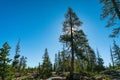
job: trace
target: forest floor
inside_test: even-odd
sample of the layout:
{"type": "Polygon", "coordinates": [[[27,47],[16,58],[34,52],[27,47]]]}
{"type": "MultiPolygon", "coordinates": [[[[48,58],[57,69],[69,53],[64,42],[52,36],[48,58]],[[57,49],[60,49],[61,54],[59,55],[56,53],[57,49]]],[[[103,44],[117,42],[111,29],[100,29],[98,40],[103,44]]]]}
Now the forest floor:
{"type": "Polygon", "coordinates": [[[80,76],[81,79],[79,80],[120,80],[120,69],[116,70],[107,70],[100,72],[102,73],[91,75],[84,75],[80,76]]]}
{"type": "MultiPolygon", "coordinates": [[[[120,80],[120,69],[116,70],[107,70],[103,71],[99,74],[95,74],[91,76],[90,74],[90,76],[85,74],[82,75],[82,73],[77,75],[75,74],[74,76],[75,80],[120,80]]],[[[14,80],[44,80],[42,79],[35,79],[35,75],[37,74],[28,74],[28,75],[20,77],[14,80]]],[[[69,80],[65,78],[67,77],[57,76],[52,77],[54,76],[51,77],[47,79],[43,79],[46,80],[69,80]]]]}
{"type": "Polygon", "coordinates": [[[104,74],[106,78],[107,77],[111,79],[112,80],[120,80],[120,69],[116,70],[107,70],[102,72],[103,76],[104,74]]]}

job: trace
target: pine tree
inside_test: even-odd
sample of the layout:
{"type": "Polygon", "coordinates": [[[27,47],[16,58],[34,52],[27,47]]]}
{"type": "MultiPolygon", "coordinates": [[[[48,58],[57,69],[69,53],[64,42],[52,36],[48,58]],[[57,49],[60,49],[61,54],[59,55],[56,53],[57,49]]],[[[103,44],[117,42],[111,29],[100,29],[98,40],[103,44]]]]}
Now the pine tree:
{"type": "Polygon", "coordinates": [[[11,62],[11,59],[8,58],[9,54],[10,48],[9,44],[6,42],[2,45],[4,46],[0,49],[0,76],[2,80],[6,80],[9,76],[10,78],[9,74],[10,76],[10,67],[9,63],[11,62]]]}
{"type": "Polygon", "coordinates": [[[24,75],[25,73],[25,69],[27,65],[26,63],[27,61],[27,57],[22,56],[20,59],[19,68],[20,76],[24,75]]]}
{"type": "Polygon", "coordinates": [[[115,64],[116,66],[120,65],[120,48],[116,43],[114,40],[113,45],[113,55],[115,60],[115,64]]]}
{"type": "Polygon", "coordinates": [[[42,73],[41,72],[41,66],[39,61],[38,70],[38,74],[42,73]]]}
{"type": "MultiPolygon", "coordinates": [[[[119,24],[120,20],[120,1],[118,0],[100,0],[100,3],[104,4],[103,8],[101,9],[103,10],[101,16],[102,19],[108,18],[109,16],[109,19],[107,23],[106,27],[115,26],[116,23],[119,24]],[[117,23],[117,22],[118,22],[119,23],[117,23]]],[[[114,37],[118,36],[118,35],[120,31],[120,26],[116,26],[113,30],[113,32],[110,36],[110,37],[114,37]]]]}
{"type": "Polygon", "coordinates": [[[44,78],[46,78],[50,76],[52,69],[52,62],[51,64],[50,60],[47,49],[46,47],[45,52],[43,57],[42,70],[43,75],[44,73],[44,78]]]}
{"type": "Polygon", "coordinates": [[[77,59],[79,59],[81,66],[82,64],[81,68],[83,72],[86,68],[88,70],[89,67],[89,70],[93,70],[91,69],[92,67],[91,63],[92,64],[94,61],[95,63],[95,56],[93,55],[95,55],[93,50],[92,49],[89,45],[88,41],[85,34],[84,34],[83,30],[77,30],[79,31],[75,31],[74,40],[74,46],[75,52],[77,59]],[[87,62],[87,66],[86,64],[87,62]]]}
{"type": "Polygon", "coordinates": [[[104,64],[103,60],[100,56],[98,49],[97,51],[97,63],[96,70],[99,72],[105,69],[103,65],[104,64]]]}
{"type": "Polygon", "coordinates": [[[15,75],[18,76],[16,75],[18,71],[19,73],[18,69],[19,71],[19,61],[20,53],[19,55],[20,50],[20,46],[19,43],[20,45],[20,40],[19,40],[16,46],[14,59],[12,63],[12,66],[14,70],[15,75]]]}
{"type": "Polygon", "coordinates": [[[74,41],[73,43],[74,36],[73,38],[74,32],[77,28],[78,27],[82,24],[81,20],[80,22],[79,19],[75,13],[76,12],[72,12],[74,11],[70,8],[69,7],[68,12],[65,16],[65,20],[63,24],[63,35],[60,36],[60,38],[61,42],[69,44],[71,48],[71,72],[70,70],[71,79],[73,79],[74,65],[74,41]]]}
{"type": "Polygon", "coordinates": [[[61,70],[62,65],[61,64],[61,54],[59,50],[58,55],[58,72],[62,71],[61,70]]]}
{"type": "Polygon", "coordinates": [[[114,59],[113,52],[110,46],[110,52],[112,64],[113,69],[114,67],[114,59]]]}
{"type": "Polygon", "coordinates": [[[57,71],[58,67],[58,56],[59,55],[55,54],[55,60],[54,67],[54,71],[57,71]]]}
{"type": "Polygon", "coordinates": [[[88,47],[88,71],[94,71],[96,64],[96,57],[95,53],[91,47],[89,45],[88,47]]]}

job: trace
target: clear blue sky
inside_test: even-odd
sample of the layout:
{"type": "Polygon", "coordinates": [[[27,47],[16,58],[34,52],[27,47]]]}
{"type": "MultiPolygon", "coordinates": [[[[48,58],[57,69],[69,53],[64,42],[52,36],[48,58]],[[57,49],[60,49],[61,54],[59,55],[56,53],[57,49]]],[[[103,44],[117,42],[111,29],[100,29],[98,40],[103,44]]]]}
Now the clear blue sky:
{"type": "Polygon", "coordinates": [[[62,45],[59,41],[59,37],[62,32],[62,24],[64,20],[64,16],[67,11],[68,11],[68,7],[71,7],[76,13],[80,19],[83,23],[82,28],[87,36],[88,39],[90,44],[95,51],[97,47],[100,53],[104,60],[106,66],[110,61],[109,46],[112,45],[112,39],[108,38],[108,36],[111,32],[111,29],[108,29],[104,27],[105,25],[105,21],[101,21],[100,18],[101,8],[101,4],[99,4],[99,0],[0,0],[0,47],[1,47],[3,43],[7,41],[11,47],[10,56],[12,59],[15,53],[15,47],[17,42],[19,38],[21,39],[20,48],[21,51],[20,54],[25,56],[28,58],[27,61],[28,66],[34,67],[33,66],[38,66],[38,62],[42,62],[42,58],[44,53],[45,48],[48,48],[48,50],[52,63],[54,60],[54,54],[58,52],[58,51],[62,49],[62,45]]]}

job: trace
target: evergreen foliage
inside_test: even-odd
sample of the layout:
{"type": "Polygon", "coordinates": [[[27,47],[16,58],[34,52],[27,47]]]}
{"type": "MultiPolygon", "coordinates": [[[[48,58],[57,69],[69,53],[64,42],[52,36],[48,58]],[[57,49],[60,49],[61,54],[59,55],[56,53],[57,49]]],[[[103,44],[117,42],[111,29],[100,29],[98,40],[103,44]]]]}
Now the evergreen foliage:
{"type": "Polygon", "coordinates": [[[113,47],[112,50],[113,48],[113,53],[114,61],[116,66],[120,66],[120,48],[116,43],[116,41],[114,41],[113,43],[113,47]]]}
{"type": "Polygon", "coordinates": [[[19,69],[19,63],[20,53],[19,55],[20,49],[20,40],[19,40],[16,46],[14,60],[13,58],[12,66],[14,70],[15,75],[17,78],[18,74],[17,76],[18,72],[20,72],[19,69]]]}
{"type": "Polygon", "coordinates": [[[52,62],[51,64],[50,60],[47,49],[46,47],[45,52],[43,56],[42,71],[43,77],[43,78],[47,78],[51,75],[52,67],[52,62]]]}
{"type": "Polygon", "coordinates": [[[100,72],[101,71],[105,70],[105,68],[103,64],[104,64],[103,60],[100,55],[98,49],[97,51],[97,60],[96,71],[100,72]]]}
{"type": "MultiPolygon", "coordinates": [[[[82,23],[77,16],[72,10],[73,9],[69,9],[68,12],[65,17],[66,18],[63,24],[63,33],[64,34],[60,35],[60,43],[61,41],[64,45],[65,43],[67,48],[66,49],[69,55],[69,52],[71,52],[71,56],[70,54],[71,60],[70,59],[71,63],[71,67],[74,68],[74,67],[78,69],[76,69],[75,68],[75,72],[86,71],[94,71],[96,64],[96,56],[93,49],[90,46],[87,39],[85,34],[82,29],[79,28],[79,25],[80,27],[82,23]],[[75,58],[75,62],[74,64],[74,60],[75,58]]],[[[73,70],[74,72],[74,69],[72,69],[73,70]]]]}
{"type": "Polygon", "coordinates": [[[26,75],[25,74],[26,69],[27,63],[26,65],[27,59],[27,57],[22,56],[20,59],[19,68],[20,76],[26,75]]]}
{"type": "Polygon", "coordinates": [[[60,41],[67,44],[71,49],[71,72],[70,70],[71,76],[71,80],[73,78],[74,66],[74,52],[75,54],[74,47],[74,37],[73,37],[75,33],[75,32],[77,29],[82,23],[83,22],[79,21],[79,19],[76,14],[77,13],[73,12],[74,11],[70,8],[69,7],[67,14],[65,16],[65,20],[63,24],[63,35],[60,36],[60,41]]]}
{"type": "Polygon", "coordinates": [[[8,59],[10,48],[9,44],[6,42],[5,42],[2,47],[1,49],[0,47],[0,76],[2,80],[5,80],[9,78],[10,76],[11,78],[11,73],[10,75],[11,71],[10,73],[11,67],[9,64],[11,61],[11,59],[9,57],[8,59]]]}
{"type": "Polygon", "coordinates": [[[103,5],[102,10],[101,19],[109,18],[108,22],[107,23],[106,27],[115,26],[116,25],[116,26],[113,30],[112,35],[111,33],[110,37],[117,37],[120,31],[120,26],[117,26],[116,24],[120,25],[119,22],[120,24],[120,1],[118,0],[100,0],[100,3],[104,4],[103,5]]]}

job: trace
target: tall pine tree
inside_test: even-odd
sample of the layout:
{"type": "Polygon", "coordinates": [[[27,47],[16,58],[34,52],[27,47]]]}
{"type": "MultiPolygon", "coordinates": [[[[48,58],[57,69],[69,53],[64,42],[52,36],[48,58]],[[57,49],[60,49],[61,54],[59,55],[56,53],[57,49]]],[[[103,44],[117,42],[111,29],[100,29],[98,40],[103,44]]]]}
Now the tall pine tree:
{"type": "Polygon", "coordinates": [[[110,46],[110,52],[112,64],[113,69],[114,67],[114,59],[113,52],[110,46]]]}
{"type": "Polygon", "coordinates": [[[10,74],[10,67],[9,63],[11,62],[11,59],[8,58],[9,54],[10,48],[9,44],[6,42],[2,45],[4,46],[0,49],[0,76],[2,80],[4,80],[8,79],[8,78],[10,74]]]}
{"type": "Polygon", "coordinates": [[[120,48],[116,43],[116,41],[114,41],[113,44],[113,54],[115,61],[115,65],[118,66],[119,65],[120,67],[120,48]]]}
{"type": "Polygon", "coordinates": [[[57,71],[58,67],[58,58],[57,54],[55,54],[55,58],[54,67],[54,71],[57,71]]]}
{"type": "Polygon", "coordinates": [[[99,52],[97,48],[97,63],[96,70],[99,72],[105,69],[103,65],[104,63],[103,59],[101,58],[99,52]]]}
{"type": "Polygon", "coordinates": [[[50,76],[52,69],[52,64],[49,57],[47,48],[46,47],[45,52],[43,56],[42,71],[42,72],[44,76],[44,78],[46,78],[50,76]]]}
{"type": "Polygon", "coordinates": [[[70,70],[71,79],[73,79],[74,65],[74,52],[75,54],[74,49],[74,42],[73,41],[74,37],[72,36],[74,36],[74,32],[82,23],[83,22],[79,21],[79,19],[76,14],[77,13],[73,12],[74,11],[70,8],[69,7],[67,14],[65,16],[65,20],[63,24],[63,35],[60,36],[60,41],[64,43],[66,43],[70,46],[71,50],[71,72],[70,70]]]}
{"type": "Polygon", "coordinates": [[[17,76],[17,72],[19,72],[19,61],[20,53],[19,55],[20,49],[20,40],[19,40],[16,46],[14,59],[12,63],[12,66],[14,70],[15,76],[17,76]]]}

